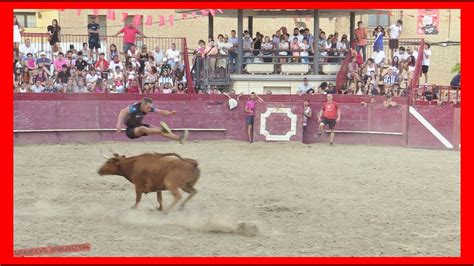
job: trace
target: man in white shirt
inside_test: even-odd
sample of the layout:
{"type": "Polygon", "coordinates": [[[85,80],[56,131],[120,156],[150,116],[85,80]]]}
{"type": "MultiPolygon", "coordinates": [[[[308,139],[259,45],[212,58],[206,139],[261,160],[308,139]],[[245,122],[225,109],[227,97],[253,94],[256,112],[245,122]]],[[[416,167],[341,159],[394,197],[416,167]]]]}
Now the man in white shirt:
{"type": "Polygon", "coordinates": [[[116,66],[118,66],[122,72],[123,68],[124,69],[122,62],[119,60],[118,55],[114,55],[113,60],[110,62],[109,67],[110,72],[113,72],[114,71],[116,66]]]}
{"type": "Polygon", "coordinates": [[[414,56],[415,60],[416,61],[418,57],[418,49],[417,47],[411,48],[412,47],[407,47],[406,51],[408,55],[408,57],[410,56],[414,56]]]}
{"type": "Polygon", "coordinates": [[[394,53],[394,57],[397,56],[399,60],[400,63],[404,62],[405,61],[406,61],[409,56],[405,51],[405,49],[402,45],[398,50],[398,51],[394,53]]]}
{"type": "Polygon", "coordinates": [[[399,38],[402,31],[402,24],[403,24],[402,20],[397,20],[396,24],[391,25],[388,30],[389,36],[389,47],[391,50],[391,54],[393,58],[394,52],[398,49],[399,43],[399,38]]]}
{"type": "Polygon", "coordinates": [[[314,93],[314,87],[308,83],[308,81],[306,77],[303,80],[303,84],[299,86],[297,92],[300,96],[306,93],[310,93],[310,91],[311,89],[314,93]]]}
{"type": "Polygon", "coordinates": [[[178,60],[180,56],[180,52],[176,49],[176,45],[177,44],[173,43],[171,44],[171,48],[166,51],[166,56],[168,60],[168,64],[170,64],[172,68],[174,67],[175,63],[175,58],[178,58],[178,60]]]}
{"type": "Polygon", "coordinates": [[[19,49],[20,55],[21,60],[23,61],[27,59],[27,54],[30,53],[34,55],[32,56],[36,58],[36,53],[37,53],[36,49],[32,46],[31,47],[31,43],[30,39],[26,39],[24,44],[20,45],[19,49]]]}
{"type": "Polygon", "coordinates": [[[423,54],[422,69],[422,73],[424,74],[425,78],[425,84],[429,83],[428,82],[428,73],[430,62],[431,53],[430,46],[432,46],[428,43],[425,43],[424,46],[423,54]]]}
{"type": "Polygon", "coordinates": [[[159,45],[156,45],[155,48],[154,52],[153,50],[153,55],[154,59],[158,66],[159,66],[163,63],[163,59],[164,55],[162,50],[161,50],[159,45]]]}
{"type": "Polygon", "coordinates": [[[374,51],[371,57],[373,60],[374,58],[374,62],[379,70],[379,77],[382,77],[382,73],[384,66],[386,57],[384,51],[382,50],[376,49],[378,50],[374,51]]]}
{"type": "Polygon", "coordinates": [[[290,40],[293,40],[294,37],[297,37],[298,39],[298,43],[302,43],[302,41],[304,37],[300,32],[300,31],[297,27],[295,28],[294,29],[294,33],[290,40]]]}
{"type": "Polygon", "coordinates": [[[30,89],[31,89],[32,92],[37,93],[42,93],[44,89],[44,87],[42,86],[40,81],[38,80],[37,80],[34,85],[32,85],[30,89]]]}

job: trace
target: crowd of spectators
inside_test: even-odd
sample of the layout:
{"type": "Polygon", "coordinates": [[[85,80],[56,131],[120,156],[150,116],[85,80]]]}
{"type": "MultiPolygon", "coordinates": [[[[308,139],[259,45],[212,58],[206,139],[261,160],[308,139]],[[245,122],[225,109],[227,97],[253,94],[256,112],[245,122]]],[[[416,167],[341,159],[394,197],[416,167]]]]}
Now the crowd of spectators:
{"type": "MultiPolygon", "coordinates": [[[[138,48],[134,45],[136,35],[141,33],[130,23],[116,34],[124,33],[124,48],[123,53],[118,51],[115,44],[110,44],[107,54],[100,52],[100,43],[98,34],[100,26],[94,20],[88,25],[89,39],[84,41],[82,49],[78,51],[72,44],[67,51],[63,52],[58,44],[60,40],[60,27],[56,19],[47,29],[50,34],[49,42],[52,48],[53,59],[48,58],[45,51],[37,51],[33,46],[30,39],[25,39],[23,44],[14,47],[14,92],[53,93],[86,93],[90,92],[99,93],[158,93],[165,94],[176,93],[180,94],[187,93],[185,73],[183,64],[181,59],[182,55],[173,42],[167,50],[163,51],[160,47],[156,46],[149,50],[145,44],[138,48]]],[[[14,25],[18,23],[14,18],[14,25]]]]}

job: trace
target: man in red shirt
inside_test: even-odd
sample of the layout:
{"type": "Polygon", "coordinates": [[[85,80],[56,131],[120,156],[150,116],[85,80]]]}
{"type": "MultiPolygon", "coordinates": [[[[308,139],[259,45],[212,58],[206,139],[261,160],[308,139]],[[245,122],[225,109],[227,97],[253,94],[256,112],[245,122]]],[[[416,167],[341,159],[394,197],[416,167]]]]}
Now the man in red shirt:
{"type": "Polygon", "coordinates": [[[140,31],[136,28],[134,27],[133,22],[128,22],[130,23],[114,35],[114,36],[118,36],[120,33],[124,33],[123,44],[123,50],[125,54],[126,54],[132,45],[135,44],[136,36],[138,34],[142,35],[145,39],[147,37],[140,31]]]}
{"type": "Polygon", "coordinates": [[[337,103],[332,101],[333,97],[333,95],[331,94],[327,94],[327,102],[323,104],[322,109],[319,113],[318,122],[320,123],[319,128],[318,137],[322,134],[323,129],[325,125],[329,125],[329,129],[331,130],[330,137],[330,145],[333,145],[334,135],[334,128],[336,124],[336,123],[340,121],[340,110],[337,104],[337,103]]]}
{"type": "Polygon", "coordinates": [[[355,31],[356,51],[358,53],[360,53],[360,50],[362,50],[362,52],[364,63],[366,60],[366,53],[367,39],[367,35],[366,30],[363,26],[363,22],[361,21],[358,22],[358,27],[355,31]]]}

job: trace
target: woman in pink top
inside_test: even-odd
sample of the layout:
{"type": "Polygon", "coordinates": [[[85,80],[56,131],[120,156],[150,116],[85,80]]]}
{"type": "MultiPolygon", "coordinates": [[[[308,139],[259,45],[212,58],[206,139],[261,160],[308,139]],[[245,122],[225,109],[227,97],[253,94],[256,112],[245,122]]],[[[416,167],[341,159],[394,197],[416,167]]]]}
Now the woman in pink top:
{"type": "Polygon", "coordinates": [[[246,123],[247,127],[248,137],[250,143],[253,143],[253,137],[252,132],[254,121],[254,113],[256,105],[255,99],[256,100],[257,98],[259,102],[263,102],[263,99],[262,99],[253,92],[252,92],[249,99],[246,103],[245,107],[246,117],[246,123]]]}
{"type": "Polygon", "coordinates": [[[34,58],[32,53],[29,53],[27,54],[26,65],[30,71],[38,69],[37,68],[36,62],[35,58],[34,58]]]}
{"type": "Polygon", "coordinates": [[[293,62],[299,62],[300,52],[300,47],[297,36],[296,38],[295,36],[291,44],[291,50],[293,58],[293,62]]]}

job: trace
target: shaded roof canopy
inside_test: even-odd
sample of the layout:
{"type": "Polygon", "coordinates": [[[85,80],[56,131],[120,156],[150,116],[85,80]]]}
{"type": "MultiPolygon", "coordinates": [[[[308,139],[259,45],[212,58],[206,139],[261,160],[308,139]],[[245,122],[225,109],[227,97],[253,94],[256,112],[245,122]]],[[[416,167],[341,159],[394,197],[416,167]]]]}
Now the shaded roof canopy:
{"type": "MultiPolygon", "coordinates": [[[[246,16],[261,17],[282,18],[286,17],[305,16],[313,16],[314,9],[243,9],[243,15],[246,16]]],[[[390,10],[376,9],[320,9],[319,12],[320,18],[339,17],[349,16],[350,12],[355,12],[356,15],[373,14],[388,14],[390,10]]],[[[226,9],[223,14],[219,14],[220,17],[237,17],[237,9],[226,9]]],[[[201,9],[176,9],[175,12],[178,13],[182,13],[199,12],[201,9]]]]}

